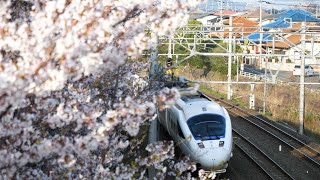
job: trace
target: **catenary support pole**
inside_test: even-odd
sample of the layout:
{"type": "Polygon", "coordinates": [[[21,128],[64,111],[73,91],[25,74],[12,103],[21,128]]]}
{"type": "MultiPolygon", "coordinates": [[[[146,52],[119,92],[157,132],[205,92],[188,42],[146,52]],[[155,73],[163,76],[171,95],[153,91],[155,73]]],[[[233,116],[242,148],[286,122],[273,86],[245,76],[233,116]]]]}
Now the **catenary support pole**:
{"type": "Polygon", "coordinates": [[[261,71],[262,69],[262,37],[263,39],[262,30],[262,1],[260,0],[260,17],[259,28],[260,26],[259,31],[260,31],[259,46],[259,52],[260,50],[259,57],[260,62],[259,67],[261,71]]]}
{"type": "Polygon", "coordinates": [[[264,87],[264,94],[263,109],[263,114],[267,113],[266,112],[267,102],[267,79],[268,81],[267,73],[268,63],[268,59],[265,59],[265,72],[264,87]]]}
{"type": "MultiPolygon", "coordinates": [[[[260,20],[259,24],[260,28],[260,38],[259,49],[260,53],[259,51],[260,67],[260,71],[262,68],[262,62],[263,64],[262,55],[262,41],[263,37],[262,20],[262,1],[260,0],[260,20]]],[[[264,86],[264,92],[263,109],[263,114],[267,113],[266,112],[266,108],[267,104],[266,105],[267,97],[267,68],[266,59],[265,61],[265,75],[264,79],[265,77],[264,86]]]]}
{"type": "Polygon", "coordinates": [[[305,51],[306,45],[305,41],[306,37],[305,33],[306,31],[306,23],[304,22],[302,22],[301,43],[302,48],[301,57],[301,64],[300,69],[301,67],[300,82],[300,93],[299,118],[299,123],[300,121],[299,128],[299,134],[303,135],[304,131],[304,119],[305,101],[305,84],[304,86],[305,78],[305,51]]]}
{"type": "MultiPolygon", "coordinates": [[[[233,33],[229,32],[228,50],[229,54],[228,59],[228,97],[227,95],[228,100],[231,100],[232,96],[232,76],[231,78],[232,74],[232,34],[233,33]]],[[[231,15],[229,19],[230,31],[232,31],[232,27],[233,25],[232,23],[233,19],[231,15]]]]}
{"type": "MultiPolygon", "coordinates": [[[[238,67],[239,56],[237,55],[238,56],[233,56],[234,62],[238,63],[236,65],[237,78],[236,76],[237,83],[239,80],[239,71],[238,73],[239,65],[238,67]]],[[[237,48],[235,47],[237,46],[236,39],[236,34],[233,38],[233,53],[236,53],[237,48]]]]}
{"type": "Polygon", "coordinates": [[[152,41],[151,50],[150,63],[151,65],[149,73],[149,79],[152,80],[156,78],[159,70],[158,59],[158,36],[156,34],[152,33],[151,36],[152,34],[152,41]]]}
{"type": "Polygon", "coordinates": [[[222,0],[220,2],[220,24],[223,25],[222,11],[222,4],[223,4],[222,0]]]}
{"type": "Polygon", "coordinates": [[[172,60],[172,39],[170,35],[169,39],[168,48],[168,58],[171,58],[172,60]]]}

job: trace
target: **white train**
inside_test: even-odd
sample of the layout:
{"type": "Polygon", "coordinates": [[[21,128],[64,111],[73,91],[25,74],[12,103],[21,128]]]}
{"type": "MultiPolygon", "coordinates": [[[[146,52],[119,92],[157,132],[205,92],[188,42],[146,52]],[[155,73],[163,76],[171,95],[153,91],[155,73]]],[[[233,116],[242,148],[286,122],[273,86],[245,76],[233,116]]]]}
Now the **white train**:
{"type": "Polygon", "coordinates": [[[162,126],[166,129],[169,134],[178,145],[184,154],[189,156],[194,161],[204,170],[217,173],[225,173],[228,165],[228,162],[232,156],[232,149],[233,145],[231,121],[228,113],[226,109],[199,92],[192,92],[189,90],[184,90],[180,90],[181,98],[177,100],[176,104],[169,108],[162,111],[158,111],[158,118],[162,126]]]}

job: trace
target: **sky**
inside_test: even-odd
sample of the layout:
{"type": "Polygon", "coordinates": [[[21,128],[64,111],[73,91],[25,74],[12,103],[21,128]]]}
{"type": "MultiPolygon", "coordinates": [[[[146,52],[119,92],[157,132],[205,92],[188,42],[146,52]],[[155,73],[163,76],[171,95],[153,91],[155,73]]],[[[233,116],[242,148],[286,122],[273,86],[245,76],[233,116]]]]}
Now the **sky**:
{"type": "MultiPolygon", "coordinates": [[[[265,1],[277,4],[290,4],[295,5],[301,3],[305,3],[305,2],[309,3],[313,3],[320,4],[319,0],[263,0],[265,1]]],[[[258,0],[233,0],[234,1],[230,0],[230,1],[234,2],[238,2],[249,3],[259,4],[258,0]]]]}
{"type": "MultiPolygon", "coordinates": [[[[275,3],[273,5],[271,4],[263,3],[263,8],[272,9],[270,8],[281,9],[293,8],[293,6],[305,3],[307,2],[312,3],[319,4],[320,6],[320,0],[263,0],[271,3],[275,3]]],[[[224,3],[225,1],[224,6],[228,6],[226,5],[227,3],[225,2],[229,2],[228,5],[233,7],[231,8],[224,7],[224,9],[234,9],[236,5],[236,9],[249,8],[253,7],[251,8],[259,7],[259,0],[222,0],[224,3]],[[233,6],[230,2],[233,2],[234,4],[233,6]]],[[[208,0],[209,2],[209,7],[216,8],[220,7],[220,5],[216,2],[220,2],[220,0],[208,0]]]]}

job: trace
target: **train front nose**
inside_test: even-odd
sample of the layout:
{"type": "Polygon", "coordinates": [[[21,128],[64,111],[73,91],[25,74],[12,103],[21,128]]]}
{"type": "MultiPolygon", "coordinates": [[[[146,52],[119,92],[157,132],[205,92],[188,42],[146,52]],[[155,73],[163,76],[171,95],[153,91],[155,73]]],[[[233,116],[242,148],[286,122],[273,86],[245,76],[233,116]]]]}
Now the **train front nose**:
{"type": "Polygon", "coordinates": [[[199,156],[199,163],[201,164],[201,168],[205,169],[206,170],[215,170],[226,169],[228,164],[227,163],[229,159],[229,157],[227,153],[222,151],[215,151],[215,153],[210,153],[210,151],[204,152],[207,150],[203,150],[204,153],[203,154],[199,156]]]}

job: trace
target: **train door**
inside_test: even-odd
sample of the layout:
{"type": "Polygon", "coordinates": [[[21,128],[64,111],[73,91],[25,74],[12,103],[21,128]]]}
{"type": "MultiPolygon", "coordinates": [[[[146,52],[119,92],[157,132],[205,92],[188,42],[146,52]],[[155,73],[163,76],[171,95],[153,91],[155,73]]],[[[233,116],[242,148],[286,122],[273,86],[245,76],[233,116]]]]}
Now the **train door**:
{"type": "Polygon", "coordinates": [[[178,118],[177,116],[172,109],[167,109],[166,117],[166,121],[165,123],[169,134],[172,138],[172,139],[176,141],[178,140],[177,131],[177,126],[178,126],[177,122],[178,118]]]}
{"type": "Polygon", "coordinates": [[[171,109],[167,109],[165,110],[166,112],[165,125],[168,132],[171,137],[172,137],[172,127],[171,122],[172,116],[173,114],[171,109]]]}
{"type": "Polygon", "coordinates": [[[162,126],[163,127],[164,127],[166,131],[167,131],[170,136],[173,136],[171,135],[172,133],[170,129],[171,128],[170,124],[171,114],[172,114],[170,110],[171,109],[165,108],[167,109],[159,110],[158,111],[158,118],[162,126]]]}
{"type": "Polygon", "coordinates": [[[181,127],[183,126],[179,125],[179,121],[177,121],[177,127],[176,131],[179,141],[178,140],[179,145],[182,150],[182,152],[186,155],[190,156],[192,152],[191,151],[189,147],[190,147],[190,142],[192,137],[191,136],[187,137],[185,137],[183,133],[181,127]]]}

